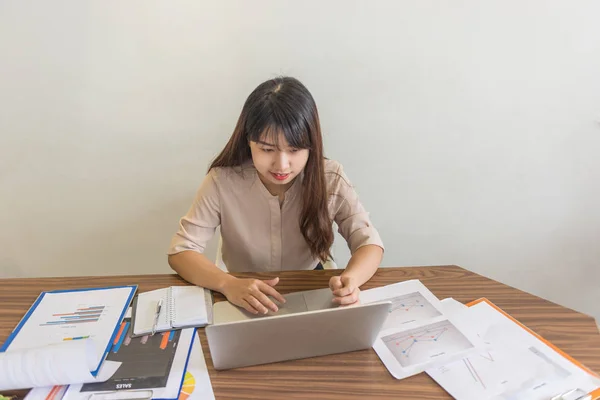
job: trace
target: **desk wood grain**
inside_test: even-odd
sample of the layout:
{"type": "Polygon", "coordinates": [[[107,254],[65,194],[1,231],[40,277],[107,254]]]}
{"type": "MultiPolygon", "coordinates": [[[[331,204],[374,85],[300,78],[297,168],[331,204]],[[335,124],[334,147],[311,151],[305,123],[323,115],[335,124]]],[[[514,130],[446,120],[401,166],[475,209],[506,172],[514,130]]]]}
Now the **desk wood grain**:
{"type": "MultiPolygon", "coordinates": [[[[335,399],[346,398],[452,399],[425,373],[398,382],[390,375],[372,349],[337,355],[319,357],[217,372],[213,367],[204,330],[200,328],[199,333],[215,394],[217,399],[335,399]]],[[[600,372],[600,334],[593,318],[542,299],[455,266],[380,268],[372,279],[361,289],[372,288],[411,279],[419,279],[440,299],[451,297],[465,303],[481,297],[486,297],[532,329],[540,334],[596,372],[600,372]]],[[[0,342],[4,342],[29,307],[42,290],[96,287],[125,284],[138,284],[141,292],[172,285],[185,285],[185,281],[175,275],[146,275],[140,276],[88,277],[24,279],[0,279],[0,342]]],[[[326,287],[331,276],[340,274],[342,270],[293,271],[277,274],[281,278],[276,288],[282,293],[326,287]]],[[[244,273],[236,276],[269,278],[277,275],[244,273]]],[[[224,300],[223,296],[216,294],[215,301],[224,300]]],[[[22,397],[25,391],[13,393],[22,397]]]]}

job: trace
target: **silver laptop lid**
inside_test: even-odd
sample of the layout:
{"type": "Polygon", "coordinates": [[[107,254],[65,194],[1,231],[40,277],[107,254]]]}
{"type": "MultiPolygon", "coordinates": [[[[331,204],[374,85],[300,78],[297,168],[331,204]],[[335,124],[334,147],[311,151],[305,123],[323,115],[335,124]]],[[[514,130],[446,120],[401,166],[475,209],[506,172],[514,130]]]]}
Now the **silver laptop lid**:
{"type": "Polygon", "coordinates": [[[244,319],[207,326],[206,331],[211,356],[215,369],[225,369],[346,352],[365,349],[372,346],[391,309],[391,301],[345,307],[340,307],[286,314],[260,318],[244,319]]]}

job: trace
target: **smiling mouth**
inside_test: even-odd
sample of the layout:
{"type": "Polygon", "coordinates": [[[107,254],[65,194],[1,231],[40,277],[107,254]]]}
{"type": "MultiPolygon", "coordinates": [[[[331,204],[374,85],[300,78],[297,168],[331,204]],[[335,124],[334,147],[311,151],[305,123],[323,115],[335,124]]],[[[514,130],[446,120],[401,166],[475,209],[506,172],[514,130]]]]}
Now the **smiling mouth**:
{"type": "Polygon", "coordinates": [[[281,181],[287,179],[290,175],[290,173],[283,174],[275,173],[271,172],[271,175],[276,179],[281,181]]]}

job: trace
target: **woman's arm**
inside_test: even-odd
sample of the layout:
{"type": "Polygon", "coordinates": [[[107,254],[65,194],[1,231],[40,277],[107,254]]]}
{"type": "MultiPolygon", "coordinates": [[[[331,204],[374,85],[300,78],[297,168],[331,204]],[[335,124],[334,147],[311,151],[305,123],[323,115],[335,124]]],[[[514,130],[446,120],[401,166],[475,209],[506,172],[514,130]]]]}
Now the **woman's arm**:
{"type": "Polygon", "coordinates": [[[352,253],[352,256],[344,272],[338,277],[331,277],[330,286],[335,297],[333,302],[346,305],[358,302],[359,287],[371,278],[382,260],[383,254],[383,244],[377,231],[370,221],[369,214],[362,205],[356,191],[343,171],[342,166],[338,164],[334,180],[331,184],[331,191],[335,194],[333,198],[334,220],[338,225],[340,234],[345,238],[352,253]]]}
{"type": "Polygon", "coordinates": [[[266,314],[270,308],[275,313],[279,308],[267,295],[271,296],[281,303],[285,303],[284,297],[273,288],[279,282],[278,278],[268,280],[248,279],[237,278],[222,271],[203,254],[193,251],[185,251],[168,256],[168,261],[173,270],[177,272],[182,278],[195,285],[220,292],[232,303],[241,307],[254,314],[266,314]]]}
{"type": "Polygon", "coordinates": [[[180,275],[184,279],[192,284],[216,291],[221,292],[227,281],[235,278],[221,270],[204,255],[195,251],[185,251],[168,256],[168,262],[172,269],[180,275]]]}
{"type": "Polygon", "coordinates": [[[352,256],[344,272],[339,276],[332,277],[330,281],[330,287],[335,297],[334,302],[341,305],[353,304],[358,301],[359,292],[359,288],[373,276],[380,264],[383,257],[383,249],[376,245],[366,245],[359,248],[352,256]]]}
{"type": "Polygon", "coordinates": [[[376,245],[365,245],[357,250],[351,258],[345,270],[342,274],[343,277],[351,278],[356,285],[360,287],[372,277],[381,263],[383,256],[383,249],[376,245]]]}
{"type": "Polygon", "coordinates": [[[184,279],[196,285],[223,293],[229,301],[255,314],[268,312],[267,308],[277,312],[277,306],[266,295],[270,295],[279,301],[285,302],[284,298],[272,287],[278,282],[278,278],[264,281],[253,279],[238,279],[222,271],[203,254],[207,242],[214,236],[216,228],[220,225],[221,214],[220,197],[216,181],[217,176],[215,171],[211,170],[204,180],[197,193],[193,203],[188,212],[180,221],[180,228],[173,238],[170,246],[168,261],[172,268],[184,279]]]}

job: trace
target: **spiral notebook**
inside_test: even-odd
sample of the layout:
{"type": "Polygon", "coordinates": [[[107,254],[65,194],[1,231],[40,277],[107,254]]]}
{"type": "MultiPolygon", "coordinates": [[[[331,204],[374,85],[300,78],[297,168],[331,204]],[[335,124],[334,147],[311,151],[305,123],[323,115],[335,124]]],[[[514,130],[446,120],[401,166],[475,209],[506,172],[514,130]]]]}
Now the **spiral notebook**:
{"type": "Polygon", "coordinates": [[[195,286],[172,286],[166,288],[140,293],[136,298],[132,308],[132,337],[152,334],[158,302],[162,300],[162,305],[156,326],[156,332],[161,332],[190,327],[201,327],[212,323],[212,296],[210,290],[195,286]]]}

